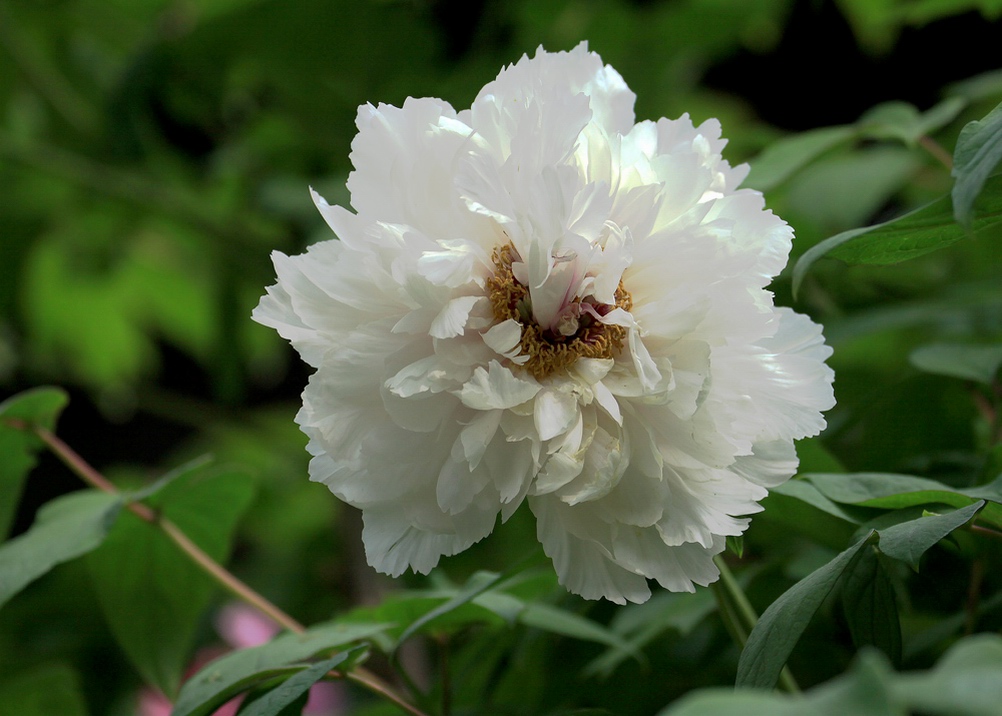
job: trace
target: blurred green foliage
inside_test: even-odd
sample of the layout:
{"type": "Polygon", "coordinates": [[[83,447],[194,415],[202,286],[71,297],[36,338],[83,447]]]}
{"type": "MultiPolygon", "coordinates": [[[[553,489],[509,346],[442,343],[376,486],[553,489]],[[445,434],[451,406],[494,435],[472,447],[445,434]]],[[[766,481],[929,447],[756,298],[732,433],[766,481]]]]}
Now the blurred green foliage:
{"type": "MultiPolygon", "coordinates": [[[[879,108],[832,106],[837,127],[799,135],[761,119],[795,109],[805,80],[790,69],[756,79],[765,88],[727,84],[736,64],[776,56],[775,68],[809,60],[781,55],[794,34],[828,23],[845,29],[846,53],[882,62],[892,59],[902,39],[949,21],[997,36],[1002,4],[994,0],[843,0],[834,4],[773,0],[451,2],[447,0],[0,0],[0,391],[6,395],[43,382],[66,386],[74,397],[59,430],[121,486],[138,488],[192,456],[212,451],[218,464],[256,475],[258,491],[237,532],[233,569],[259,591],[308,624],[322,621],[404,585],[413,589],[372,608],[415,619],[455,597],[476,569],[506,570],[517,557],[538,552],[532,520],[522,513],[428,580],[407,576],[400,586],[370,572],[360,552],[357,517],[307,478],[305,444],[292,421],[306,373],[283,341],[248,318],[265,286],[274,282],[269,252],[293,253],[331,235],[309,201],[308,185],[342,205],[357,106],[434,94],[462,107],[504,65],[537,48],[568,49],[586,39],[637,93],[637,117],[719,117],[732,163],[753,160],[749,184],[765,190],[768,204],[798,231],[792,261],[829,236],[897,216],[950,192],[952,175],[936,158],[935,145],[951,152],[965,123],[982,118],[1002,100],[1002,75],[994,65],[955,71],[965,45],[922,49],[939,56],[939,104],[908,104],[899,85],[881,86],[879,108]],[[784,94],[784,109],[760,104],[784,94]]],[[[996,222],[974,239],[958,233],[952,246],[890,267],[818,261],[804,279],[796,306],[822,323],[834,353],[837,403],[824,436],[800,445],[803,472],[881,471],[914,474],[960,490],[990,483],[1001,471],[997,345],[1002,337],[1002,232],[996,222]]],[[[620,609],[570,598],[544,576],[510,588],[508,596],[587,617],[606,638],[586,641],[579,621],[562,632],[549,620],[504,619],[502,609],[471,602],[421,633],[418,650],[400,655],[419,682],[432,684],[443,653],[453,665],[456,713],[554,713],[586,706],[622,714],[652,714],[691,689],[732,683],[739,659],[706,591],[693,595],[657,594],[649,603],[620,609]]],[[[141,681],[111,635],[132,617],[155,618],[90,589],[84,566],[71,562],[39,579],[0,612],[0,694],[35,693],[33,684],[52,684],[51,701],[18,715],[62,713],[132,714],[141,681]],[[101,612],[111,603],[122,619],[108,627],[101,612]]],[[[964,632],[1000,628],[1002,620],[997,546],[962,533],[927,554],[921,572],[880,563],[882,601],[893,590],[902,619],[901,665],[925,670],[964,632]]],[[[805,479],[772,494],[745,539],[738,577],[761,612],[793,583],[842,552],[852,533],[887,515],[880,506],[844,503],[805,479]]],[[[797,678],[806,687],[834,677],[850,663],[859,631],[827,600],[793,652],[797,678]]],[[[171,644],[172,663],[157,666],[168,689],[199,646],[219,644],[209,615],[186,617],[194,642],[171,644]]],[[[54,462],[44,460],[27,487],[16,526],[26,530],[39,504],[68,488],[54,462]]],[[[14,515],[27,457],[0,468],[2,521],[14,515]]],[[[842,684],[876,669],[890,689],[909,682],[870,656],[842,684]]],[[[778,303],[793,304],[790,269],[774,285],[778,303]]],[[[393,713],[357,693],[358,713],[393,713]]],[[[98,551],[91,571],[115,570],[98,551]]]]}

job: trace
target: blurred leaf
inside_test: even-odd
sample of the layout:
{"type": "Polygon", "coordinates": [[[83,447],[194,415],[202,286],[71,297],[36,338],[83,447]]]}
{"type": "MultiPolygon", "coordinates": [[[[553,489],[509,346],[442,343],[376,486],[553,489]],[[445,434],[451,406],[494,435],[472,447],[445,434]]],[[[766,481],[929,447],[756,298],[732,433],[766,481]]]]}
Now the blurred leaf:
{"type": "Polygon", "coordinates": [[[843,611],[857,649],[869,645],[881,649],[895,665],[900,663],[902,641],[900,624],[894,587],[877,550],[871,547],[864,550],[847,573],[842,585],[842,597],[843,611]]]}
{"type": "Polygon", "coordinates": [[[983,500],[946,514],[925,516],[879,530],[879,547],[881,552],[888,556],[905,562],[917,571],[922,554],[956,529],[970,522],[985,504],[983,500]]]}
{"type": "MultiPolygon", "coordinates": [[[[893,264],[940,249],[969,235],[954,219],[950,197],[946,196],[889,222],[846,231],[831,237],[809,249],[796,263],[793,273],[794,291],[798,289],[811,265],[819,259],[826,256],[837,258],[851,264],[893,264]]],[[[1002,223],[1002,176],[988,178],[981,196],[976,217],[971,223],[973,235],[987,232],[1002,223]]]]}
{"type": "Polygon", "coordinates": [[[842,552],[829,562],[789,589],[767,608],[750,634],[740,657],[735,685],[739,687],[773,688],[789,655],[813,616],[843,574],[853,563],[861,549],[875,540],[876,534],[872,533],[842,552]]]}
{"type": "Polygon", "coordinates": [[[963,128],[957,141],[954,154],[954,166],[952,172],[955,182],[952,193],[955,220],[965,226],[970,226],[974,204],[987,180],[1002,159],[1002,102],[980,121],[972,121],[963,128]]]}
{"type": "MultiPolygon", "coordinates": [[[[754,694],[767,698],[747,700],[746,705],[752,709],[744,715],[765,716],[847,716],[907,716],[892,700],[888,681],[889,669],[884,659],[874,652],[864,651],[860,658],[855,661],[847,674],[815,688],[802,695],[754,694]]],[[[716,704],[716,708],[687,710],[680,710],[677,714],[714,716],[718,714],[739,716],[743,700],[736,698],[732,700],[722,699],[716,704]]],[[[678,715],[670,710],[662,714],[678,715]]],[[[699,703],[698,697],[692,700],[699,703]]]]}
{"type": "Polygon", "coordinates": [[[860,521],[846,510],[826,497],[807,481],[796,479],[770,489],[770,494],[761,502],[765,513],[758,519],[778,523],[808,537],[813,541],[832,550],[840,550],[850,539],[860,521]]]}
{"type": "Polygon", "coordinates": [[[57,565],[85,554],[101,545],[118,514],[121,504],[118,496],[95,490],[83,490],[54,499],[41,508],[33,526],[25,533],[0,545],[0,607],[30,583],[57,565]]]}
{"type": "MultiPolygon", "coordinates": [[[[379,647],[389,653],[396,648],[399,637],[407,628],[430,612],[455,597],[457,590],[411,591],[391,594],[379,604],[372,607],[357,607],[343,617],[346,624],[356,623],[367,624],[378,623],[386,625],[384,631],[374,637],[379,647]]],[[[457,605],[441,614],[432,622],[425,623],[423,627],[438,630],[453,631],[470,624],[483,623],[499,626],[507,622],[512,609],[521,609],[522,601],[501,593],[485,593],[466,603],[457,605]],[[504,601],[499,610],[496,602],[499,596],[504,601]]]]}
{"type": "MultiPolygon", "coordinates": [[[[902,656],[906,662],[912,661],[924,652],[932,650],[946,643],[951,643],[962,631],[970,620],[971,616],[965,605],[963,609],[943,617],[918,633],[910,633],[902,656]]],[[[979,602],[975,611],[975,616],[979,618],[1002,608],[1002,591],[992,596],[979,602]]]]}
{"type": "Polygon", "coordinates": [[[79,690],[77,674],[70,667],[60,664],[39,667],[0,682],[0,716],[86,716],[87,712],[84,700],[79,690]]]}
{"type": "Polygon", "coordinates": [[[41,441],[28,430],[8,425],[4,422],[10,419],[54,430],[57,417],[68,402],[68,395],[61,388],[43,387],[23,392],[0,403],[0,539],[6,538],[16,512],[25,478],[36,463],[35,452],[41,445],[41,441]]]}
{"type": "Polygon", "coordinates": [[[971,102],[993,97],[1002,94],[1002,69],[997,69],[976,75],[967,79],[946,86],[946,94],[963,98],[971,102]]]}
{"type": "MultiPolygon", "coordinates": [[[[169,696],[176,693],[182,672],[189,660],[191,641],[204,609],[217,585],[157,527],[129,514],[116,525],[101,548],[89,556],[88,563],[101,606],[117,640],[144,678],[169,696]]],[[[148,501],[150,505],[173,523],[212,558],[222,562],[229,552],[231,536],[239,517],[250,503],[254,491],[253,484],[244,474],[207,471],[196,466],[166,485],[148,501]]]]}
{"type": "Polygon", "coordinates": [[[988,385],[992,384],[1002,363],[1002,345],[992,345],[945,344],[941,343],[923,346],[912,352],[908,360],[916,367],[926,372],[950,377],[976,381],[988,385]]]}
{"type": "Polygon", "coordinates": [[[757,157],[751,161],[751,170],[743,185],[765,192],[776,187],[832,149],[856,139],[897,139],[910,146],[923,136],[942,128],[954,119],[968,102],[964,99],[956,96],[945,100],[922,114],[913,105],[903,102],[889,102],[878,105],[863,115],[855,124],[819,128],[783,138],[771,144],[757,157]]]}
{"type": "Polygon", "coordinates": [[[146,500],[157,494],[175,480],[182,477],[189,476],[194,472],[209,465],[212,461],[211,455],[202,455],[168,472],[148,485],[137,490],[125,493],[126,500],[131,503],[146,500]]]}
{"type": "Polygon", "coordinates": [[[586,641],[591,641],[615,648],[642,662],[643,658],[635,648],[604,626],[583,616],[543,603],[526,603],[525,608],[519,616],[519,621],[527,626],[536,628],[548,632],[586,641]]]}
{"type": "Polygon", "coordinates": [[[661,712],[659,716],[835,716],[905,716],[910,713],[920,713],[932,716],[997,716],[1002,697],[1002,641],[997,634],[979,634],[959,640],[929,671],[894,673],[878,653],[864,650],[846,673],[803,694],[784,695],[745,690],[706,689],[689,694],[661,712]]]}
{"type": "Polygon", "coordinates": [[[25,391],[9,398],[0,403],[0,423],[4,419],[15,419],[23,422],[30,426],[38,426],[52,430],[60,412],[64,409],[69,399],[68,395],[63,389],[56,387],[40,387],[25,391]]]}
{"type": "Polygon", "coordinates": [[[1002,670],[1002,641],[997,634],[979,634],[965,638],[953,646],[931,671],[923,673],[902,674],[892,684],[892,692],[898,700],[910,706],[915,712],[964,716],[994,716],[999,713],[999,706],[1002,702],[1002,679],[998,678],[1002,670]]]}
{"type": "Polygon", "coordinates": [[[855,134],[852,126],[837,126],[817,129],[787,137],[771,144],[757,157],[751,161],[751,170],[743,185],[765,192],[782,183],[808,164],[829,150],[850,140],[855,134]]]}
{"type": "Polygon", "coordinates": [[[817,716],[906,716],[906,712],[892,697],[892,676],[884,659],[876,652],[864,651],[854,662],[847,673],[802,694],[787,695],[742,689],[736,690],[706,689],[692,693],[660,712],[658,716],[803,716],[807,714],[817,716]]]}
{"type": "MultiPolygon", "coordinates": [[[[717,604],[712,591],[707,588],[690,593],[676,593],[664,591],[654,594],[650,600],[641,604],[629,604],[618,609],[611,626],[612,631],[623,638],[634,651],[639,652],[648,644],[662,636],[666,631],[673,630],[684,636],[688,634],[704,619],[716,609],[717,604]]],[[[630,652],[617,647],[611,647],[586,665],[583,672],[585,676],[597,675],[607,679],[621,662],[630,657],[630,652]]]]}
{"type": "Polygon", "coordinates": [[[853,151],[825,158],[804,169],[785,189],[785,195],[777,204],[777,209],[800,217],[800,224],[806,218],[825,235],[855,227],[869,220],[894,196],[900,192],[922,166],[922,161],[912,150],[896,145],[865,145],[853,151]]]}
{"type": "Polygon", "coordinates": [[[917,108],[908,103],[896,101],[883,103],[874,107],[863,115],[857,123],[860,136],[871,139],[897,139],[910,146],[914,145],[921,137],[933,133],[953,121],[967,103],[962,98],[954,96],[946,99],[924,113],[919,112],[917,108]]]}
{"type": "MultiPolygon", "coordinates": [[[[737,690],[719,687],[691,692],[660,712],[657,716],[795,716],[804,714],[805,704],[799,698],[795,704],[787,697],[766,692],[747,689],[737,690]]],[[[828,716],[820,712],[814,711],[815,716],[828,716]]]]}
{"type": "Polygon", "coordinates": [[[288,706],[305,697],[311,687],[325,676],[328,672],[342,664],[355,654],[359,649],[339,652],[300,671],[252,702],[241,707],[240,716],[277,716],[288,706]]]}
{"type": "Polygon", "coordinates": [[[347,645],[382,633],[389,625],[377,624],[333,622],[312,627],[301,634],[286,633],[261,646],[235,651],[209,663],[183,685],[171,716],[205,716],[234,696],[261,682],[277,677],[287,677],[309,668],[303,661],[329,655],[347,645]]]}
{"type": "Polygon", "coordinates": [[[421,616],[410,624],[399,637],[398,644],[403,642],[431,621],[471,601],[476,597],[496,585],[502,580],[503,576],[496,573],[481,571],[473,574],[464,586],[454,597],[421,616]]]}

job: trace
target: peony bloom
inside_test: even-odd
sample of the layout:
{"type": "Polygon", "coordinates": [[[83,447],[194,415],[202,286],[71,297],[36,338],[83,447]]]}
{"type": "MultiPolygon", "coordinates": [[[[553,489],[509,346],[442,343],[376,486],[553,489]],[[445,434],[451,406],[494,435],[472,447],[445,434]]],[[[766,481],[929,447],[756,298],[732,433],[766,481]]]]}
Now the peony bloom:
{"type": "Polygon", "coordinates": [[[442,557],[467,549],[526,502],[536,516],[538,537],[565,587],[587,598],[640,602],[649,598],[648,578],[676,592],[708,584],[719,576],[711,558],[723,550],[726,536],[741,534],[768,488],[788,480],[798,466],[792,440],[816,434],[826,425],[820,413],[834,404],[828,349],[816,324],[786,308],[776,308],[766,287],[786,264],[793,230],[765,208],[760,192],[736,188],[748,171],[723,161],[719,123],[711,119],[695,128],[688,117],[634,123],[634,96],[618,73],[582,44],[569,53],[538,52],[506,68],[460,113],[439,98],[407,99],[401,107],[364,105],[359,110],[348,186],[355,213],[312,197],[339,240],[320,242],[300,256],[272,255],[278,278],[252,316],[287,338],[314,369],[297,421],[310,439],[311,477],[363,512],[366,558],[381,573],[429,572],[442,557]]]}

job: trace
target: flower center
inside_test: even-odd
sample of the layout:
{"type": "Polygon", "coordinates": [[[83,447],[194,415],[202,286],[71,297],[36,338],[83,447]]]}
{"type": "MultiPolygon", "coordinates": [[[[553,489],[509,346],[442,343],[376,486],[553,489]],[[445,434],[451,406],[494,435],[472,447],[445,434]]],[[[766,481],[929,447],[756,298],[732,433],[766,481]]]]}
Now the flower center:
{"type": "Polygon", "coordinates": [[[629,311],[632,307],[632,297],[620,281],[616,291],[614,305],[598,303],[590,296],[575,298],[562,309],[554,329],[542,327],[534,320],[529,288],[515,279],[512,267],[518,253],[511,244],[494,248],[491,258],[497,271],[486,281],[494,316],[499,322],[514,319],[521,324],[520,353],[530,358],[521,367],[538,380],[570,367],[579,357],[605,359],[614,357],[620,350],[628,329],[622,326],[602,323],[596,316],[604,316],[617,307],[629,311]]]}

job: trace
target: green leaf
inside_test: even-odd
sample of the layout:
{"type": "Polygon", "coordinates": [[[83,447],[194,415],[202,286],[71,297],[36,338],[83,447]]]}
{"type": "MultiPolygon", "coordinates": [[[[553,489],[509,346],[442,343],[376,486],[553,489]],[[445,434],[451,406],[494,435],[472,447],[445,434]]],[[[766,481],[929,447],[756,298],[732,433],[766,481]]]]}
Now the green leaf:
{"type": "MultiPolygon", "coordinates": [[[[736,690],[728,688],[714,688],[700,690],[687,695],[660,712],[658,716],[794,716],[805,712],[794,712],[794,707],[803,709],[804,703],[794,705],[787,697],[770,693],[750,690],[736,690]]],[[[822,713],[816,716],[827,716],[822,713]]]]}
{"type": "Polygon", "coordinates": [[[988,178],[1002,159],[1002,102],[981,120],[968,123],[962,130],[956,144],[952,174],[955,179],[952,196],[956,221],[965,226],[971,225],[974,204],[988,178]]]}
{"type": "Polygon", "coordinates": [[[878,652],[863,651],[845,674],[802,694],[788,695],[749,690],[713,688],[691,692],[660,712],[659,716],[844,716],[905,716],[910,713],[948,716],[997,716],[1002,698],[1002,641],[997,634],[980,634],[963,639],[952,647],[933,669],[922,672],[894,673],[878,652]]]}
{"type": "MultiPolygon", "coordinates": [[[[118,642],[144,678],[169,696],[176,693],[182,672],[188,661],[192,638],[216,584],[156,526],[149,524],[130,513],[120,520],[101,548],[89,556],[88,563],[101,607],[118,642]]],[[[229,551],[231,536],[239,517],[250,503],[255,488],[247,476],[237,473],[218,473],[195,466],[166,485],[148,501],[216,561],[224,561],[229,551]]]]}
{"type": "Polygon", "coordinates": [[[804,476],[827,497],[837,502],[877,508],[898,509],[933,504],[943,504],[958,508],[969,506],[978,499],[989,500],[981,514],[981,519],[1002,528],[1002,475],[991,483],[970,488],[955,489],[933,480],[905,475],[886,473],[829,474],[817,473],[804,476]]]}
{"type": "Polygon", "coordinates": [[[871,139],[897,139],[911,146],[920,138],[943,127],[954,119],[968,101],[960,97],[951,97],[922,114],[913,106],[903,102],[890,102],[879,105],[862,116],[855,125],[832,126],[812,130],[781,139],[768,146],[760,155],[751,161],[751,170],[743,185],[765,192],[782,184],[795,174],[831,150],[856,138],[871,139]]]}
{"type": "MultiPolygon", "coordinates": [[[[797,291],[811,266],[822,257],[837,258],[849,264],[864,264],[883,265],[896,263],[938,250],[968,236],[968,231],[954,220],[950,196],[945,196],[893,220],[871,226],[852,229],[833,236],[812,247],[797,261],[793,271],[793,288],[797,291]]],[[[994,176],[986,181],[978,205],[978,213],[970,225],[970,231],[976,236],[996,228],[1002,221],[1002,176],[994,176]]]]}
{"type": "Polygon", "coordinates": [[[342,664],[355,654],[360,649],[337,652],[331,657],[318,662],[295,674],[245,707],[240,712],[241,716],[275,716],[288,706],[304,696],[313,685],[324,677],[328,672],[342,664]]]}
{"type": "Polygon", "coordinates": [[[816,129],[779,140],[768,147],[751,162],[751,170],[743,185],[765,192],[789,179],[792,175],[829,150],[852,139],[855,133],[851,126],[837,126],[816,129]]]}
{"type": "Polygon", "coordinates": [[[795,498],[804,502],[830,515],[851,523],[859,523],[837,504],[820,492],[816,487],[806,480],[795,479],[771,488],[771,492],[795,498]]]}
{"type": "Polygon", "coordinates": [[[1002,345],[979,345],[938,343],[920,347],[910,354],[909,361],[917,368],[929,373],[979,382],[988,385],[993,383],[1002,363],[1002,345]]]}
{"type": "Polygon", "coordinates": [[[935,502],[940,502],[954,506],[963,506],[970,503],[969,499],[941,483],[929,479],[893,473],[851,473],[847,474],[810,473],[803,476],[825,496],[838,503],[896,509],[935,502]]]}
{"type": "Polygon", "coordinates": [[[212,458],[208,455],[202,455],[168,472],[149,484],[137,490],[128,492],[124,496],[127,502],[131,503],[144,501],[157,494],[173,481],[211,464],[212,458]]]}
{"type": "MultiPolygon", "coordinates": [[[[272,716],[302,716],[304,710],[309,700],[310,694],[308,689],[277,712],[273,712],[272,716]]],[[[254,706],[258,700],[271,692],[267,684],[251,691],[246,694],[244,699],[240,703],[236,716],[241,716],[254,706]]]]}
{"type": "MultiPolygon", "coordinates": [[[[718,607],[712,590],[704,589],[689,593],[658,592],[647,602],[640,604],[630,604],[618,609],[611,625],[611,630],[626,640],[630,647],[638,653],[648,644],[658,638],[666,631],[673,630],[684,636],[690,633],[697,625],[718,607]]],[[[597,675],[605,679],[612,674],[616,667],[631,655],[618,647],[611,647],[587,665],[582,673],[586,676],[597,675]]]]}
{"type": "Polygon", "coordinates": [[[9,398],[0,403],[0,424],[8,419],[20,420],[30,426],[39,426],[50,430],[54,428],[56,420],[59,414],[65,407],[69,399],[68,395],[63,389],[56,387],[40,387],[25,391],[9,398]]]}
{"type": "Polygon", "coordinates": [[[303,661],[328,655],[351,644],[384,632],[391,625],[334,622],[316,626],[301,634],[284,634],[261,646],[235,651],[209,663],[183,685],[171,716],[201,716],[208,714],[234,696],[258,683],[277,677],[291,676],[306,668],[303,661]]]}
{"type": "Polygon", "coordinates": [[[950,97],[924,113],[920,113],[914,106],[908,103],[897,101],[883,103],[874,107],[863,115],[857,123],[860,136],[870,139],[897,139],[910,146],[914,145],[921,137],[932,133],[953,121],[967,103],[961,97],[950,97]]]}
{"type": "Polygon", "coordinates": [[[907,716],[893,700],[889,682],[892,675],[884,660],[875,652],[864,652],[853,664],[849,672],[804,694],[790,695],[758,692],[750,690],[735,690],[709,689],[696,692],[680,700],[658,716],[806,716],[907,716]]]}
{"type": "Polygon", "coordinates": [[[860,557],[847,573],[842,585],[842,597],[843,611],[855,644],[859,648],[869,645],[879,648],[896,664],[900,663],[902,640],[896,597],[891,580],[876,548],[868,547],[861,552],[860,557]]]}
{"type": "Polygon", "coordinates": [[[40,509],[36,521],[26,533],[0,546],[0,606],[30,583],[57,565],[85,554],[100,545],[119,512],[120,501],[117,496],[94,490],[82,490],[52,500],[40,509]]]}
{"type": "Polygon", "coordinates": [[[932,670],[924,673],[912,673],[899,675],[892,686],[892,693],[916,713],[947,714],[962,716],[997,716],[1002,699],[1002,641],[997,634],[978,634],[964,639],[954,645],[932,670]]]}
{"type": "Polygon", "coordinates": [[[880,530],[879,548],[881,552],[890,557],[904,561],[917,571],[920,557],[927,550],[956,529],[970,522],[985,504],[983,500],[943,515],[925,516],[880,530]]]}
{"type": "MultiPolygon", "coordinates": [[[[375,636],[379,648],[391,653],[396,647],[400,636],[410,625],[423,618],[427,614],[456,596],[456,589],[447,590],[402,592],[388,596],[379,604],[372,607],[361,607],[354,609],[343,618],[346,623],[379,623],[388,625],[385,632],[375,636]]],[[[467,603],[456,606],[438,615],[433,622],[426,622],[422,627],[443,630],[454,630],[469,624],[485,623],[497,626],[514,621],[513,612],[517,614],[523,605],[522,601],[508,595],[496,592],[485,592],[467,603]]]]}
{"type": "Polygon", "coordinates": [[[813,616],[843,574],[852,564],[863,547],[875,539],[873,531],[868,536],[842,552],[829,562],[789,589],[767,608],[750,634],[746,645],[739,659],[736,682],[737,687],[773,688],[789,655],[813,616]]]}
{"type": "Polygon", "coordinates": [[[452,598],[413,621],[404,631],[399,638],[398,644],[403,642],[427,624],[436,618],[444,615],[470,602],[476,597],[498,584],[504,576],[498,574],[484,571],[478,571],[472,575],[462,589],[452,598]]]}
{"type": "Polygon", "coordinates": [[[946,87],[945,93],[950,96],[958,96],[970,103],[995,97],[1002,94],[1002,69],[995,69],[951,84],[946,87]]]}
{"type": "Polygon", "coordinates": [[[819,235],[830,234],[856,227],[867,221],[905,187],[923,166],[923,162],[912,150],[896,145],[883,144],[863,146],[857,149],[821,159],[799,173],[796,179],[785,188],[784,211],[800,216],[816,229],[819,235]]]}
{"type": "Polygon", "coordinates": [[[860,520],[849,513],[846,509],[830,500],[807,481],[796,479],[770,489],[770,494],[761,501],[764,513],[761,519],[780,524],[785,528],[791,529],[832,550],[839,551],[850,541],[860,520]]]}
{"type": "Polygon", "coordinates": [[[23,392],[0,403],[0,539],[6,538],[16,512],[25,478],[36,463],[35,453],[42,444],[39,438],[24,428],[35,424],[53,431],[58,416],[68,402],[68,395],[61,388],[43,387],[23,392]],[[14,426],[9,421],[17,421],[14,426]]]}
{"type": "Polygon", "coordinates": [[[583,616],[540,602],[527,603],[525,608],[519,616],[519,621],[527,626],[581,640],[599,643],[621,650],[639,661],[644,661],[639,652],[630,644],[604,626],[583,616]]]}
{"type": "Polygon", "coordinates": [[[54,664],[39,667],[23,673],[0,683],[0,716],[86,716],[87,710],[79,688],[77,673],[67,665],[54,664]]]}

